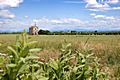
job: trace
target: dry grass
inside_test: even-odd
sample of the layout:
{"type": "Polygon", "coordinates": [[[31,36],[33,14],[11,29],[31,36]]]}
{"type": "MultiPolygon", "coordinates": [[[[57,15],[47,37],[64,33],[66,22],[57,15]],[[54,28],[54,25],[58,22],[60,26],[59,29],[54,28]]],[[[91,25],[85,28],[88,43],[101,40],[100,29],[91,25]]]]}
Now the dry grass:
{"type": "Polygon", "coordinates": [[[59,51],[58,51],[54,49],[49,49],[51,50],[43,50],[36,54],[40,57],[39,60],[39,61],[46,62],[47,62],[51,59],[49,58],[57,59],[59,56],[59,51]]]}

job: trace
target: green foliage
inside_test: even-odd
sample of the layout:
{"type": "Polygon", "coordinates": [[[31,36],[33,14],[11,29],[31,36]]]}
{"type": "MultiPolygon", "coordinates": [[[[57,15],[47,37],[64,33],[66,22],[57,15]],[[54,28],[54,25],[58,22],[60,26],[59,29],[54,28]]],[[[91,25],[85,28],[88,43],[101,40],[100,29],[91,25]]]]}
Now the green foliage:
{"type": "Polygon", "coordinates": [[[66,44],[68,45],[62,45],[61,53],[58,59],[49,59],[51,60],[47,62],[49,63],[43,63],[43,67],[42,68],[44,72],[45,70],[45,74],[48,78],[48,80],[108,80],[106,79],[107,77],[106,73],[100,71],[99,66],[98,59],[91,54],[92,51],[87,49],[82,51],[78,51],[75,53],[73,53],[71,48],[71,44],[66,44]],[[74,60],[73,62],[71,61],[74,60]]]}
{"type": "Polygon", "coordinates": [[[108,32],[110,31],[106,32],[98,32],[97,30],[93,31],[85,31],[87,32],[83,31],[82,32],[80,31],[68,31],[70,30],[66,31],[57,31],[51,32],[48,30],[44,30],[40,29],[38,33],[38,34],[49,35],[120,35],[120,31],[115,31],[111,32],[113,31],[108,32]]]}
{"type": "Polygon", "coordinates": [[[50,34],[50,31],[46,30],[39,30],[38,34],[46,34],[46,35],[50,34]]]}
{"type": "MultiPolygon", "coordinates": [[[[33,74],[35,70],[33,69],[38,66],[35,65],[37,65],[35,59],[39,58],[38,57],[34,55],[33,54],[34,51],[42,50],[40,49],[32,49],[31,50],[30,45],[32,45],[36,42],[28,42],[28,39],[26,33],[23,33],[20,39],[17,35],[16,42],[16,46],[15,44],[14,48],[10,46],[8,46],[8,51],[9,51],[6,57],[5,58],[7,59],[7,63],[1,66],[4,66],[0,68],[2,69],[0,70],[3,70],[1,77],[1,80],[34,80],[35,76],[31,75],[32,74],[33,74]]],[[[3,57],[2,55],[1,58],[3,57]]]]}
{"type": "Polygon", "coordinates": [[[44,62],[38,61],[38,59],[39,57],[34,54],[38,52],[42,49],[38,48],[31,48],[31,46],[37,41],[30,42],[28,41],[28,37],[26,33],[24,32],[21,37],[17,36],[16,40],[16,44],[13,47],[9,46],[8,45],[8,49],[9,53],[4,56],[0,56],[0,79],[3,80],[106,80],[107,76],[106,74],[99,69],[99,62],[97,58],[93,56],[92,51],[92,50],[87,49],[81,50],[74,52],[72,50],[71,44],[64,43],[66,44],[64,45],[62,45],[61,52],[58,59],[53,59],[51,58],[48,62],[44,62]]]}

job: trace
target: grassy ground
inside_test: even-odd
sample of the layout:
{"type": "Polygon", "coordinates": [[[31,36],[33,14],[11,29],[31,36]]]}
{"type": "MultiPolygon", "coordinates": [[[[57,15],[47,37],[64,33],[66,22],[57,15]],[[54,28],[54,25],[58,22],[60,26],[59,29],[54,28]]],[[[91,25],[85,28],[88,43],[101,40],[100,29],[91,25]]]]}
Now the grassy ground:
{"type": "MultiPolygon", "coordinates": [[[[73,36],[67,35],[48,35],[50,36],[46,35],[40,35],[38,36],[29,36],[29,39],[32,40],[38,41],[38,45],[37,43],[36,47],[46,48],[44,49],[49,49],[53,48],[55,49],[59,49],[61,43],[62,43],[66,40],[68,42],[72,43],[74,47],[78,47],[77,48],[81,47],[85,44],[87,43],[88,45],[89,46],[97,49],[106,47],[108,48],[112,48],[119,47],[120,45],[120,36],[118,35],[112,35],[108,36],[104,35],[91,35],[93,36],[85,35],[71,35],[73,36]]],[[[0,35],[0,43],[2,43],[4,45],[3,48],[14,43],[15,43],[15,41],[16,35],[12,35],[10,34],[8,35],[0,35]]]]}
{"type": "MultiPolygon", "coordinates": [[[[85,48],[83,47],[90,48],[91,48],[95,54],[96,56],[100,58],[100,63],[102,64],[101,68],[105,68],[103,69],[108,70],[110,77],[113,80],[120,80],[120,35],[106,35],[108,36],[104,35],[39,35],[35,36],[29,36],[29,40],[33,40],[38,41],[38,45],[37,43],[34,47],[39,47],[43,48],[43,51],[40,52],[39,55],[41,58],[46,57],[44,56],[45,54],[54,58],[58,56],[59,50],[61,46],[65,41],[69,43],[72,43],[72,46],[73,50],[80,49],[85,48]]],[[[1,34],[3,35],[0,35],[0,43],[2,43],[2,47],[0,48],[0,52],[6,53],[7,52],[6,48],[7,46],[15,43],[15,41],[16,35],[9,34],[5,35],[1,34]]]]}

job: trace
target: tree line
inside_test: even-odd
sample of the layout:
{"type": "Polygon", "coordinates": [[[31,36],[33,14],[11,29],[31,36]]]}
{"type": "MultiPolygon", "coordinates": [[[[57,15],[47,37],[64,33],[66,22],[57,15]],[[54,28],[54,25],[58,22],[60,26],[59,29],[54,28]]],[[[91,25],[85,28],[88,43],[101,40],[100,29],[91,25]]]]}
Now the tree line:
{"type": "MultiPolygon", "coordinates": [[[[93,31],[89,32],[85,31],[87,32],[83,31],[82,32],[78,31],[54,31],[44,30],[40,29],[38,32],[39,35],[120,35],[120,31],[113,31],[103,32],[93,31]]],[[[23,32],[0,32],[0,34],[20,34],[23,32]]],[[[29,35],[29,32],[28,33],[29,35]]]]}
{"type": "Polygon", "coordinates": [[[114,31],[108,32],[101,32],[95,31],[89,32],[85,32],[71,31],[54,31],[52,32],[48,30],[39,30],[38,34],[41,35],[120,35],[120,31],[116,31],[112,32],[114,31]]]}

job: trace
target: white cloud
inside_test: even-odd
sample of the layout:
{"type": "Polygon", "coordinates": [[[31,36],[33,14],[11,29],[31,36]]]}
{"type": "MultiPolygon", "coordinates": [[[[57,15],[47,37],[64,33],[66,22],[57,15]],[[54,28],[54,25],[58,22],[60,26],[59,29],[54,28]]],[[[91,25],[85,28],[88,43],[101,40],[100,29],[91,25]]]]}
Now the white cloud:
{"type": "Polygon", "coordinates": [[[63,21],[55,19],[54,19],[50,21],[51,23],[62,24],[63,22],[63,21]]]}
{"type": "Polygon", "coordinates": [[[24,18],[28,19],[30,17],[28,16],[24,16],[24,18]]]}
{"type": "Polygon", "coordinates": [[[39,19],[35,19],[32,21],[38,23],[51,24],[64,24],[77,23],[81,22],[81,20],[76,18],[60,18],[52,19],[43,18],[39,19]]]}
{"type": "Polygon", "coordinates": [[[107,20],[105,19],[112,20],[116,18],[112,16],[99,15],[98,15],[94,13],[89,14],[94,17],[96,19],[102,19],[107,20]]]}
{"type": "Polygon", "coordinates": [[[15,15],[7,10],[0,10],[0,17],[5,18],[14,18],[15,16],[15,15]]]}
{"type": "Polygon", "coordinates": [[[28,29],[28,28],[30,25],[24,22],[16,20],[6,19],[1,21],[0,22],[0,31],[4,31],[2,32],[7,31],[13,31],[11,32],[16,31],[23,31],[24,29],[28,29]]]}
{"type": "Polygon", "coordinates": [[[103,15],[95,15],[94,18],[105,18],[105,16],[103,15]]]}
{"type": "Polygon", "coordinates": [[[8,8],[14,7],[18,7],[21,2],[22,4],[23,0],[0,0],[0,17],[5,18],[14,18],[16,16],[8,10],[10,9],[8,8]]]}
{"type": "Polygon", "coordinates": [[[99,1],[95,0],[86,0],[84,1],[88,4],[84,7],[86,8],[93,11],[98,11],[111,10],[116,10],[120,9],[119,7],[112,7],[108,4],[115,4],[119,3],[119,0],[97,0],[99,1]]]}
{"type": "Polygon", "coordinates": [[[87,2],[89,4],[97,4],[97,1],[95,0],[85,0],[85,2],[87,2]]]}
{"type": "Polygon", "coordinates": [[[119,2],[119,0],[108,0],[107,3],[115,4],[119,2]]]}
{"type": "Polygon", "coordinates": [[[99,10],[105,10],[111,7],[107,4],[108,3],[102,4],[99,3],[93,4],[88,3],[85,7],[88,9],[95,11],[96,9],[99,10]]]}
{"type": "Polygon", "coordinates": [[[5,8],[14,7],[18,7],[21,2],[22,4],[23,0],[0,0],[0,8],[5,8]]]}
{"type": "Polygon", "coordinates": [[[116,19],[112,16],[109,16],[105,18],[109,20],[113,20],[116,19]]]}
{"type": "Polygon", "coordinates": [[[120,7],[113,7],[112,10],[120,10],[120,7]]]}
{"type": "Polygon", "coordinates": [[[77,23],[81,22],[81,20],[76,18],[62,18],[64,19],[59,19],[64,23],[77,23]]]}
{"type": "Polygon", "coordinates": [[[94,19],[89,21],[84,21],[77,18],[65,18],[51,19],[46,19],[48,18],[44,19],[40,18],[42,19],[36,19],[38,27],[39,25],[41,29],[56,30],[66,30],[64,29],[73,30],[71,29],[76,30],[74,29],[78,30],[77,29],[81,30],[79,29],[84,30],[82,29],[89,30],[96,30],[94,29],[102,30],[100,29],[105,30],[114,30],[119,28],[120,30],[119,26],[120,28],[120,22],[119,24],[120,18],[118,17],[108,16],[102,15],[98,15],[94,13],[93,13],[89,15],[93,16],[94,19]],[[45,21],[47,20],[47,22],[45,21]]]}
{"type": "Polygon", "coordinates": [[[114,20],[115,18],[112,16],[99,15],[94,16],[95,19],[105,19],[106,21],[106,19],[110,20],[114,20]]]}
{"type": "Polygon", "coordinates": [[[78,18],[52,18],[54,19],[44,18],[34,19],[33,21],[28,23],[26,22],[16,20],[12,20],[8,19],[3,21],[0,21],[0,31],[7,31],[5,30],[14,31],[18,31],[22,30],[26,28],[26,29],[30,29],[29,28],[32,24],[33,26],[35,21],[36,23],[39,28],[40,29],[55,30],[94,30],[92,31],[97,30],[115,30],[120,29],[120,17],[116,17],[110,16],[101,15],[93,14],[95,15],[90,15],[93,16],[94,19],[89,21],[84,21],[78,18]]]}

